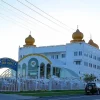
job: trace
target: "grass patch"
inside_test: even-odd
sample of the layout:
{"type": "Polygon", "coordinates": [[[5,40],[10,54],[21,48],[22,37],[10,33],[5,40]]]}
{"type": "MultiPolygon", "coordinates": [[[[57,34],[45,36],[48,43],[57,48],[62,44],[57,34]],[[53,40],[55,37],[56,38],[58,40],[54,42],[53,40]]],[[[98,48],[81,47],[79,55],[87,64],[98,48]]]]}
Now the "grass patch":
{"type": "Polygon", "coordinates": [[[61,95],[59,96],[64,95],[75,95],[84,94],[85,93],[84,90],[54,90],[52,91],[28,91],[14,92],[2,92],[0,93],[13,94],[17,94],[27,96],[40,96],[38,97],[47,96],[57,96],[61,95]]]}

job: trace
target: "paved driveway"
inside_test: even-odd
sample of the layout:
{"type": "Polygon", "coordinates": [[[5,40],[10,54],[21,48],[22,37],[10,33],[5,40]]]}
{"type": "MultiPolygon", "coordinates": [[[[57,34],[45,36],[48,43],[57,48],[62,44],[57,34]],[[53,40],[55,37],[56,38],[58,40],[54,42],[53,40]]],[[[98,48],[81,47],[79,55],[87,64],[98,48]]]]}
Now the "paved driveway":
{"type": "Polygon", "coordinates": [[[18,95],[12,94],[0,94],[0,100],[33,100],[37,98],[38,97],[25,96],[18,95]]]}

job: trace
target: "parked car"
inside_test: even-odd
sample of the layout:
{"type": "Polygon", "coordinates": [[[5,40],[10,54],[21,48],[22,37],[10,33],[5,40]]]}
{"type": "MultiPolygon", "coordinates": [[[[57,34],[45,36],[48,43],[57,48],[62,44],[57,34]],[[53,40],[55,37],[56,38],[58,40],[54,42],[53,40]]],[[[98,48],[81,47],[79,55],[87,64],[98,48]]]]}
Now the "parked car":
{"type": "Polygon", "coordinates": [[[85,89],[85,93],[88,94],[100,94],[100,83],[87,83],[85,89]]]}

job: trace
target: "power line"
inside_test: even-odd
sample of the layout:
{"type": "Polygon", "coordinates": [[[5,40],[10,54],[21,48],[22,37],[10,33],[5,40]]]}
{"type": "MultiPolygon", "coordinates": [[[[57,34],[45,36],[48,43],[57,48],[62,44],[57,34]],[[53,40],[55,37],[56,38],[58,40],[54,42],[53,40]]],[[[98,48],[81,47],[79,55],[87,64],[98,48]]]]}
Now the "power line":
{"type": "Polygon", "coordinates": [[[64,27],[63,27],[50,19],[41,14],[33,9],[26,5],[22,2],[18,0],[17,1],[23,5],[31,10],[36,13],[50,21],[60,27],[63,28],[68,31],[68,29],[67,29],[64,27]]]}
{"type": "MultiPolygon", "coordinates": [[[[8,17],[10,16],[6,16],[7,18],[11,19],[11,21],[15,22],[14,23],[18,22],[17,25],[19,25],[21,27],[29,31],[31,30],[29,29],[28,28],[23,26],[19,24],[18,24],[19,22],[15,20],[11,18],[8,17]]],[[[8,20],[9,22],[9,20],[4,18],[4,17],[0,16],[0,18],[5,19],[3,20],[8,20]]],[[[5,15],[1,13],[0,14],[0,15],[4,15],[5,16],[5,15]]]]}
{"type": "Polygon", "coordinates": [[[11,21],[15,24],[16,24],[21,27],[29,31],[35,30],[32,28],[34,27],[31,28],[24,24],[8,16],[2,13],[0,13],[0,15],[4,15],[2,16],[0,16],[0,18],[3,18],[1,19],[10,21],[11,23],[11,21]],[[6,16],[6,19],[5,18],[6,16]],[[7,19],[7,18],[8,18],[9,19],[7,19]]]}
{"type": "Polygon", "coordinates": [[[64,23],[55,18],[47,13],[36,6],[27,0],[25,0],[25,1],[39,10],[47,15],[61,24],[71,29],[71,30],[75,30],[72,28],[71,28],[64,23]]]}
{"type": "MultiPolygon", "coordinates": [[[[34,21],[28,19],[29,19],[23,16],[21,17],[21,16],[18,16],[19,13],[15,12],[15,10],[10,9],[7,7],[0,4],[0,5],[3,8],[4,11],[6,11],[7,13],[14,12],[10,14],[10,15],[14,13],[14,15],[13,16],[16,16],[18,18],[22,20],[26,23],[27,23],[31,25],[31,24],[34,25],[33,22],[35,23],[35,26],[37,23],[35,23],[34,21]],[[15,14],[17,14],[15,15],[15,14]],[[24,19],[25,19],[25,20],[24,19]]],[[[43,27],[43,26],[40,26],[40,27],[43,27]]],[[[10,17],[10,19],[12,18],[10,17]]],[[[14,20],[14,19],[11,19],[14,20]]],[[[18,22],[19,20],[17,21],[18,22]]],[[[22,24],[25,25],[25,24],[22,24]]],[[[21,23],[19,22],[19,23],[21,23]]],[[[38,24],[39,25],[39,24],[38,24]]],[[[28,27],[28,26],[27,26],[28,27]]],[[[33,27],[32,27],[33,28],[33,27]]],[[[28,29],[29,30],[29,29],[28,29]]],[[[35,30],[36,30],[36,29],[35,30]]]]}
{"type": "MultiPolygon", "coordinates": [[[[23,16],[21,17],[22,16],[17,16],[20,14],[14,11],[14,10],[7,8],[7,7],[0,4],[0,5],[3,9],[5,11],[8,13],[9,10],[9,14],[11,12],[12,12],[17,15],[15,15],[15,16],[20,19],[31,25],[31,24],[34,25],[33,22],[34,22],[36,26],[37,22],[36,24],[33,20],[30,20],[27,18],[23,16]],[[25,20],[24,21],[24,19],[25,19],[25,20]]],[[[44,26],[39,26],[42,27],[44,26]]],[[[14,15],[13,14],[13,16],[14,16],[14,15]]],[[[23,23],[23,25],[24,25],[24,24],[23,23]]],[[[39,24],[38,23],[38,25],[39,25],[39,24]]],[[[11,14],[12,14],[12,13],[11,13],[11,14]]]]}
{"type": "MultiPolygon", "coordinates": [[[[13,18],[6,15],[2,13],[0,13],[0,15],[1,15],[2,15],[12,20],[15,24],[16,21],[18,25],[26,29],[29,31],[30,31],[30,27],[29,29],[28,26],[25,24],[20,22],[15,19],[13,19],[13,18]],[[18,24],[18,23],[19,23],[20,24],[18,24]],[[25,27],[23,27],[23,26],[24,26],[25,27]]],[[[4,10],[4,8],[0,3],[0,6],[2,6],[4,11],[6,11],[6,12],[8,11],[4,10]]],[[[18,15],[17,17],[22,20],[22,17],[21,19],[18,15]]],[[[9,10],[8,7],[7,10],[9,10]]],[[[1,18],[3,17],[0,16],[1,18]]],[[[11,9],[10,10],[11,12],[11,9]]],[[[4,19],[5,18],[3,18],[3,19],[4,19]]],[[[6,20],[7,20],[7,19],[6,18],[6,20]]],[[[26,21],[25,20],[25,22],[26,22],[26,21]]],[[[29,23],[29,22],[28,21],[28,23],[29,23]]],[[[32,26],[32,28],[33,28],[33,27],[32,26]]]]}
{"type": "Polygon", "coordinates": [[[61,32],[57,30],[44,23],[40,21],[29,15],[18,9],[6,2],[2,0],[1,0],[2,2],[8,5],[14,9],[18,11],[31,18],[44,25],[50,28],[55,31],[59,32],[61,32]]]}
{"type": "MultiPolygon", "coordinates": [[[[17,16],[17,18],[18,18],[24,21],[24,19],[23,18],[25,18],[26,19],[25,22],[29,23],[29,24],[33,24],[34,25],[34,24],[32,23],[33,21],[32,21],[24,17],[22,18],[22,17],[20,17],[18,16],[18,12],[16,16],[17,16]],[[28,21],[29,20],[29,21],[28,21]]],[[[8,12],[8,11],[11,11],[14,12],[16,14],[13,10],[7,8],[7,9],[3,6],[0,4],[0,6],[2,6],[2,7],[4,11],[8,12]],[[9,10],[7,11],[7,10],[9,10]],[[5,9],[6,9],[6,10],[5,9]]],[[[13,15],[14,16],[14,15],[13,15]]],[[[36,24],[36,23],[35,24],[36,24]]]]}

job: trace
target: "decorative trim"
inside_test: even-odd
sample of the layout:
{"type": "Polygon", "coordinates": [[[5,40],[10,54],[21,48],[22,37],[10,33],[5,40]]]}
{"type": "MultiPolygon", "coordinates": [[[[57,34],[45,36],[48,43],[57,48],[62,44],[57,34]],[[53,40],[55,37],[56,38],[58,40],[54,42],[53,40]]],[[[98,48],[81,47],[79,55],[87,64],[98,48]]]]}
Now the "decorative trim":
{"type": "Polygon", "coordinates": [[[53,63],[45,56],[41,54],[29,54],[25,56],[18,61],[19,64],[23,59],[24,59],[30,56],[38,56],[42,57],[47,60],[51,65],[53,63]]]}

